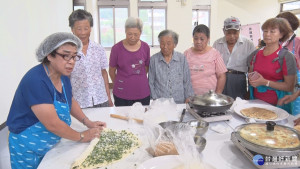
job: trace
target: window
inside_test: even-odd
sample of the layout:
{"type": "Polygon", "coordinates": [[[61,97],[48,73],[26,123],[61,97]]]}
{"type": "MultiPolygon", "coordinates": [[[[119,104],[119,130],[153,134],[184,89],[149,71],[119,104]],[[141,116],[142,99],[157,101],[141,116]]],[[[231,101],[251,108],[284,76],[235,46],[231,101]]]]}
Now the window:
{"type": "Polygon", "coordinates": [[[151,46],[155,46],[159,45],[158,39],[158,35],[161,31],[166,29],[166,10],[167,4],[165,0],[139,0],[138,7],[139,5],[138,13],[139,11],[139,17],[143,22],[143,31],[141,36],[141,40],[145,41],[147,43],[151,46]]]}
{"type": "Polygon", "coordinates": [[[291,2],[285,2],[281,3],[281,11],[286,11],[299,10],[300,8],[300,1],[295,1],[291,2]]]}
{"type": "Polygon", "coordinates": [[[127,20],[129,14],[128,10],[129,6],[129,0],[100,0],[102,1],[98,1],[99,12],[100,30],[100,44],[104,47],[111,47],[116,43],[120,41],[125,38],[125,26],[126,18],[127,20]]]}
{"type": "Polygon", "coordinates": [[[83,9],[84,11],[85,7],[85,0],[73,0],[73,9],[74,11],[78,9],[83,9]]]}
{"type": "MultiPolygon", "coordinates": [[[[299,0],[297,1],[292,1],[292,2],[289,0],[279,0],[281,3],[281,7],[280,11],[283,12],[288,11],[294,13],[300,20],[300,2],[299,0]]],[[[300,29],[298,28],[295,33],[298,34],[300,33],[300,29]]]]}
{"type": "Polygon", "coordinates": [[[84,10],[85,8],[85,6],[80,6],[76,5],[75,7],[75,4],[73,10],[76,11],[74,10],[80,9],[84,10]]]}
{"type": "Polygon", "coordinates": [[[210,6],[194,6],[192,10],[192,22],[193,28],[200,24],[203,24],[209,27],[210,27],[210,6]]]}
{"type": "Polygon", "coordinates": [[[140,0],[140,2],[166,2],[166,0],[140,0]]]}
{"type": "Polygon", "coordinates": [[[294,13],[299,19],[300,17],[300,2],[299,0],[297,1],[292,1],[292,2],[289,0],[290,1],[285,0],[281,0],[281,10],[280,10],[281,12],[288,11],[294,13]]]}

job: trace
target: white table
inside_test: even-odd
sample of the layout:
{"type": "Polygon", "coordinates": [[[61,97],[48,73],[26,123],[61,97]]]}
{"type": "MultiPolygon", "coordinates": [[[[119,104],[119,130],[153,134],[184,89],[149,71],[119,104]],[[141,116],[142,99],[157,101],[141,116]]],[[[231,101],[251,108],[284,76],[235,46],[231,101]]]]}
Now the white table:
{"type": "MultiPolygon", "coordinates": [[[[231,132],[224,134],[220,134],[210,129],[209,129],[204,136],[206,138],[207,142],[205,149],[201,154],[201,157],[204,162],[212,168],[223,169],[240,169],[245,168],[249,169],[256,168],[230,140],[231,132]]],[[[88,145],[88,143],[79,143],[63,139],[58,145],[47,153],[39,166],[39,169],[53,169],[51,168],[69,169],[74,160],[83,152],[88,145]]],[[[140,137],[146,137],[142,134],[142,125],[127,122],[122,120],[111,118],[109,114],[125,114],[130,111],[130,107],[114,107],[110,108],[100,108],[84,109],[84,113],[92,120],[98,120],[107,122],[107,127],[116,130],[126,129],[139,134],[140,137]]],[[[210,123],[210,127],[218,125],[228,128],[233,131],[236,126],[245,123],[245,120],[236,114],[232,114],[233,118],[229,121],[215,122],[210,123]]],[[[121,165],[112,166],[107,168],[133,169],[138,167],[139,162],[133,162],[138,158],[136,157],[119,163],[121,165]]],[[[79,131],[82,131],[87,128],[75,119],[73,119],[71,127],[79,131]]],[[[143,149],[149,145],[143,138],[142,140],[145,144],[140,149],[141,156],[139,159],[143,158],[152,158],[143,149]]],[[[289,116],[289,118],[278,123],[289,126],[293,125],[294,116],[289,116]]],[[[178,112],[175,113],[180,114],[185,105],[177,105],[178,112]]]]}

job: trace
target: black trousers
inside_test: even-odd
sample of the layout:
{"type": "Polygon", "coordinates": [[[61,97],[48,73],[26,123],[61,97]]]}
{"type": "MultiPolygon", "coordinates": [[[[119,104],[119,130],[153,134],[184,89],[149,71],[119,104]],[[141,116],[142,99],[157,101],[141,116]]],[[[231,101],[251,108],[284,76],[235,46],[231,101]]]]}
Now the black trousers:
{"type": "Polygon", "coordinates": [[[132,106],[135,102],[139,102],[143,105],[149,105],[150,103],[150,95],[142,99],[134,100],[128,100],[120,98],[114,95],[113,94],[114,100],[114,104],[116,107],[121,106],[132,106]]]}
{"type": "Polygon", "coordinates": [[[241,99],[245,99],[244,98],[247,92],[247,86],[246,75],[244,74],[238,74],[226,73],[226,83],[223,92],[223,94],[227,95],[233,98],[234,99],[236,99],[236,97],[240,97],[241,99]]]}

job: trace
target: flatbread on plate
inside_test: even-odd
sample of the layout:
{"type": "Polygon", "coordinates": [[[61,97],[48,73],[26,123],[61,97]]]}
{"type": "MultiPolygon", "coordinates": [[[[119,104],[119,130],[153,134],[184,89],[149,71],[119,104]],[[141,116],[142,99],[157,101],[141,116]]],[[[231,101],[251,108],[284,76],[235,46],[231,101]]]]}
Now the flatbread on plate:
{"type": "Polygon", "coordinates": [[[274,112],[270,110],[264,108],[254,107],[249,107],[251,108],[247,108],[240,110],[241,114],[247,117],[252,118],[266,120],[273,120],[277,119],[278,115],[274,112]]]}
{"type": "Polygon", "coordinates": [[[101,132],[100,140],[97,138],[91,141],[90,145],[87,148],[76,161],[72,164],[71,169],[91,169],[103,167],[121,160],[125,158],[134,152],[134,150],[140,147],[141,143],[138,137],[137,137],[132,133],[128,131],[124,130],[120,131],[114,131],[110,129],[106,129],[101,132]]]}
{"type": "Polygon", "coordinates": [[[300,125],[296,125],[295,127],[294,125],[294,129],[295,129],[300,132],[300,125]]]}

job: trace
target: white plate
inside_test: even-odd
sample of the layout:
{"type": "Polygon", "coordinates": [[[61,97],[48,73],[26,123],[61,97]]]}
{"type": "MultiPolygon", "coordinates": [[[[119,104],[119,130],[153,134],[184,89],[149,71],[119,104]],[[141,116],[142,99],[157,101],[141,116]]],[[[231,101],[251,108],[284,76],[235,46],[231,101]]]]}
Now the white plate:
{"type": "MultiPolygon", "coordinates": [[[[142,163],[137,169],[174,169],[178,167],[181,167],[179,166],[183,164],[182,163],[179,158],[179,155],[167,155],[165,156],[161,156],[150,159],[142,163]]],[[[205,163],[201,163],[203,164],[203,168],[208,169],[216,169],[210,165],[209,165],[205,163]]]]}
{"type": "Polygon", "coordinates": [[[139,169],[171,169],[176,167],[182,164],[178,158],[179,158],[178,155],[165,155],[167,156],[162,156],[153,158],[146,161],[141,164],[138,168],[139,169]]]}
{"type": "Polygon", "coordinates": [[[265,120],[253,118],[257,121],[265,122],[266,121],[278,121],[283,120],[287,118],[288,118],[289,114],[289,113],[282,109],[271,105],[259,104],[253,104],[249,103],[247,104],[243,104],[235,106],[234,109],[235,112],[242,117],[249,119],[249,117],[243,115],[240,111],[241,110],[246,108],[257,107],[264,108],[272,111],[276,113],[278,117],[276,119],[270,120],[265,120]]]}

